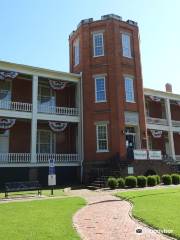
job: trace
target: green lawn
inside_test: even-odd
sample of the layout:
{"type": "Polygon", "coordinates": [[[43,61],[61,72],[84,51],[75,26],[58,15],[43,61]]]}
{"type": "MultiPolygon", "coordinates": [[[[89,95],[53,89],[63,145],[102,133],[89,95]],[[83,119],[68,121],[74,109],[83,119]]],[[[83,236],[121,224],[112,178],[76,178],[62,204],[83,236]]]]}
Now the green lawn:
{"type": "Polygon", "coordinates": [[[19,202],[0,204],[0,239],[13,240],[11,239],[20,240],[53,240],[57,239],[62,240],[69,240],[80,239],[76,232],[72,226],[72,216],[77,210],[85,205],[85,201],[83,199],[76,197],[71,197],[67,198],[60,199],[40,200],[36,200],[24,202],[19,202]]]}
{"type": "Polygon", "coordinates": [[[130,191],[118,193],[117,196],[124,198],[132,202],[134,206],[133,209],[133,216],[152,226],[157,229],[161,229],[173,230],[173,233],[170,235],[180,239],[180,187],[176,187],[174,188],[170,188],[154,190],[130,191]]]}

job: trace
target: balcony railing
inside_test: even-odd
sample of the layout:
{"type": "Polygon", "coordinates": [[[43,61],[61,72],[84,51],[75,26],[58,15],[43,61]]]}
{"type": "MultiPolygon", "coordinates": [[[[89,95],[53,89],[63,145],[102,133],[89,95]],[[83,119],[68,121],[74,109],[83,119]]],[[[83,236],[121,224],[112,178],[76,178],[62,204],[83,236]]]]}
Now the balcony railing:
{"type": "MultiPolygon", "coordinates": [[[[78,108],[60,107],[52,106],[38,105],[38,112],[40,113],[53,114],[60,115],[75,116],[79,116],[79,110],[78,108]]],[[[16,111],[29,112],[33,111],[32,110],[32,104],[28,103],[19,102],[5,101],[0,100],[0,109],[16,111]]]]}
{"type": "Polygon", "coordinates": [[[163,119],[157,118],[147,117],[146,120],[147,118],[147,123],[150,124],[165,125],[166,125],[167,127],[168,123],[167,119],[163,119]]]}
{"type": "MultiPolygon", "coordinates": [[[[80,162],[80,159],[79,154],[53,154],[40,153],[36,154],[36,160],[35,164],[43,164],[47,165],[49,163],[49,159],[54,159],[55,161],[55,163],[76,163],[80,162]]],[[[0,164],[31,164],[31,153],[0,153],[0,164]]],[[[34,162],[33,163],[34,165],[34,162]]]]}
{"type": "Polygon", "coordinates": [[[52,106],[38,105],[38,112],[41,113],[52,114],[63,115],[74,116],[78,116],[79,114],[79,109],[77,108],[61,107],[52,106]]]}
{"type": "Polygon", "coordinates": [[[79,162],[80,160],[80,159],[78,154],[45,154],[39,153],[41,154],[37,154],[37,162],[40,163],[48,163],[50,158],[55,160],[55,163],[62,163],[60,162],[66,163],[70,163],[79,162]]]}
{"type": "Polygon", "coordinates": [[[175,127],[180,127],[180,121],[178,121],[172,120],[172,126],[175,127]]]}
{"type": "Polygon", "coordinates": [[[29,153],[0,153],[0,164],[9,163],[30,163],[31,161],[31,154],[29,153]]]}
{"type": "Polygon", "coordinates": [[[2,101],[1,99],[0,104],[0,109],[10,110],[17,111],[31,112],[32,110],[32,104],[28,103],[16,102],[6,101],[2,101]]]}

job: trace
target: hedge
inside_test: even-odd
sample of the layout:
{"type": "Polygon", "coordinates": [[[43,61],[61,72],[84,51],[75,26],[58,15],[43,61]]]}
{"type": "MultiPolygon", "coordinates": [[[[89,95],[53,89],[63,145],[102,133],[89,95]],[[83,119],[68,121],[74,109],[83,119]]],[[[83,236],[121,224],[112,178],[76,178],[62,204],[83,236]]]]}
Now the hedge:
{"type": "Polygon", "coordinates": [[[164,184],[165,185],[171,185],[172,184],[172,180],[171,175],[167,174],[166,174],[162,176],[162,181],[164,184]]]}
{"type": "Polygon", "coordinates": [[[157,184],[157,178],[154,174],[153,176],[148,176],[147,179],[147,185],[151,187],[152,186],[156,186],[157,184]]]}
{"type": "Polygon", "coordinates": [[[146,187],[147,185],[147,177],[143,176],[137,176],[137,183],[138,187],[146,187]]]}
{"type": "Polygon", "coordinates": [[[117,187],[117,179],[113,177],[109,177],[108,179],[108,183],[107,181],[109,188],[114,189],[117,187]]]}
{"type": "Polygon", "coordinates": [[[124,188],[125,186],[125,180],[122,178],[118,178],[117,180],[117,184],[119,188],[124,188]]]}
{"type": "Polygon", "coordinates": [[[137,187],[137,178],[134,176],[127,176],[125,179],[125,185],[128,187],[132,188],[137,187]]]}

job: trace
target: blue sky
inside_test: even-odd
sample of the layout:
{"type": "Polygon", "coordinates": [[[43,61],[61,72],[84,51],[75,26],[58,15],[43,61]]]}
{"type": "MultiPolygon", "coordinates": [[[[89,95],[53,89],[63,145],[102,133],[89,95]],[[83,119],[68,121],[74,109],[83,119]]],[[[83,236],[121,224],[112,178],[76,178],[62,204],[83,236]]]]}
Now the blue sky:
{"type": "Polygon", "coordinates": [[[100,19],[101,15],[112,13],[122,16],[124,20],[131,19],[137,21],[140,29],[141,47],[141,55],[144,85],[146,87],[164,90],[164,86],[166,82],[172,83],[174,92],[180,93],[180,62],[179,58],[180,54],[180,0],[110,0],[68,0],[64,1],[60,0],[0,0],[0,60],[9,61],[24,64],[43,67],[65,71],[69,71],[69,56],[68,37],[72,30],[76,28],[81,19],[89,18],[100,19]]]}

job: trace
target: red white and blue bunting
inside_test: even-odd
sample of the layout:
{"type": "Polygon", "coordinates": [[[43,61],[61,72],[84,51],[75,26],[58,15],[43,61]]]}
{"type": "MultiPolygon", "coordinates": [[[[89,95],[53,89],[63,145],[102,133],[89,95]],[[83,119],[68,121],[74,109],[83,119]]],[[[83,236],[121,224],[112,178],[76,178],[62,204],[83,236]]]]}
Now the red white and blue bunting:
{"type": "Polygon", "coordinates": [[[151,130],[151,133],[154,138],[161,138],[162,135],[162,131],[160,130],[151,130]]]}
{"type": "Polygon", "coordinates": [[[159,102],[161,101],[161,98],[155,96],[151,96],[151,94],[149,97],[152,101],[159,102]]]}
{"type": "Polygon", "coordinates": [[[17,72],[12,72],[14,71],[8,72],[0,71],[0,80],[10,79],[8,78],[12,79],[16,78],[18,74],[17,72]]]}
{"type": "Polygon", "coordinates": [[[49,121],[49,127],[50,127],[52,131],[56,132],[60,132],[64,131],[67,127],[68,123],[66,122],[59,122],[49,121]]]}
{"type": "Polygon", "coordinates": [[[16,121],[16,119],[10,119],[4,118],[0,118],[0,129],[3,130],[1,129],[5,130],[9,129],[14,126],[14,125],[16,121]]]}
{"type": "Polygon", "coordinates": [[[55,90],[62,90],[67,86],[67,82],[60,80],[49,80],[49,83],[52,89],[53,88],[55,90]]]}

